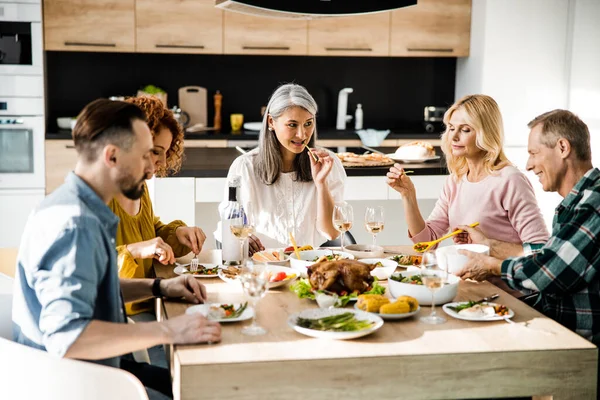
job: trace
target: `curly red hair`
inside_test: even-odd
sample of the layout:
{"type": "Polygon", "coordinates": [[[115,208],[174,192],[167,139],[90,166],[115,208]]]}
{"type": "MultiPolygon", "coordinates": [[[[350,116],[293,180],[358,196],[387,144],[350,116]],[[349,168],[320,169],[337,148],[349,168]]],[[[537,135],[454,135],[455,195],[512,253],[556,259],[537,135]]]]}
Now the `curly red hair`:
{"type": "Polygon", "coordinates": [[[165,107],[162,101],[155,97],[151,96],[139,96],[137,97],[129,97],[124,101],[137,105],[146,115],[148,125],[153,136],[153,138],[164,128],[168,129],[171,133],[173,137],[170,148],[166,151],[166,165],[156,172],[157,177],[163,177],[169,174],[175,174],[180,170],[183,158],[184,144],[184,131],[175,118],[171,110],[165,107]]]}

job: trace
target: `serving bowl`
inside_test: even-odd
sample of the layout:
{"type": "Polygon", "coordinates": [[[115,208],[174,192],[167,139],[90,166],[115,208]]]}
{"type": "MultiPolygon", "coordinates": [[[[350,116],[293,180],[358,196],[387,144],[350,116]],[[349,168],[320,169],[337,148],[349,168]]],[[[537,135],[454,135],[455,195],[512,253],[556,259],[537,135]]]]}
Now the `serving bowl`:
{"type": "Polygon", "coordinates": [[[264,264],[268,265],[283,266],[287,266],[289,262],[289,255],[284,254],[284,252],[280,249],[276,249],[272,248],[270,249],[266,249],[262,251],[253,254],[251,258],[255,262],[264,264]],[[273,261],[267,261],[256,254],[263,253],[267,253],[271,254],[274,252],[278,253],[278,254],[281,259],[273,261]]]}
{"type": "Polygon", "coordinates": [[[358,260],[359,261],[368,264],[373,264],[380,263],[383,265],[380,267],[376,267],[371,271],[371,275],[375,277],[379,280],[387,280],[395,271],[398,265],[395,261],[389,259],[381,258],[366,258],[358,260]]]}
{"type": "Polygon", "coordinates": [[[478,244],[461,244],[459,245],[454,245],[438,248],[435,252],[438,263],[440,269],[445,270],[450,274],[454,274],[462,270],[468,259],[468,257],[458,253],[458,250],[466,250],[487,255],[489,255],[489,246],[478,244]]]}
{"type": "Polygon", "coordinates": [[[57,118],[57,124],[59,128],[59,129],[63,129],[67,130],[68,129],[72,129],[72,123],[71,125],[72,119],[73,118],[67,117],[60,117],[62,118],[57,118]]]}
{"type": "MultiPolygon", "coordinates": [[[[388,281],[388,286],[391,295],[395,298],[405,295],[413,297],[422,305],[431,305],[432,299],[432,295],[430,290],[426,286],[408,283],[404,283],[397,281],[391,278],[399,276],[408,277],[415,275],[420,275],[420,270],[413,270],[395,273],[392,275],[388,281]]],[[[435,305],[441,305],[452,301],[457,294],[460,278],[453,275],[447,275],[447,283],[434,293],[434,299],[435,305]]]]}
{"type": "Polygon", "coordinates": [[[304,251],[299,251],[300,259],[297,258],[295,253],[292,253],[289,257],[290,264],[291,268],[297,270],[303,278],[307,276],[307,268],[315,263],[315,259],[324,256],[328,256],[333,254],[337,254],[341,256],[346,259],[354,259],[353,255],[349,253],[335,250],[308,250],[304,251]]]}
{"type": "Polygon", "coordinates": [[[368,245],[360,244],[352,244],[344,247],[344,251],[353,255],[356,259],[369,258],[379,258],[384,255],[384,251],[383,247],[379,246],[368,245]]]}

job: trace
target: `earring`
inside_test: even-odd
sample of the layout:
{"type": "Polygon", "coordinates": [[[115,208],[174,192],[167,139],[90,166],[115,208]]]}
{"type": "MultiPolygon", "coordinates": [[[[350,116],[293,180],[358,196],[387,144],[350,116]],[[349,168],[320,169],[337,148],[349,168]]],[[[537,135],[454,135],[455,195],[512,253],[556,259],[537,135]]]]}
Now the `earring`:
{"type": "Polygon", "coordinates": [[[274,128],[273,127],[269,127],[268,129],[270,132],[274,132],[274,128]]]}

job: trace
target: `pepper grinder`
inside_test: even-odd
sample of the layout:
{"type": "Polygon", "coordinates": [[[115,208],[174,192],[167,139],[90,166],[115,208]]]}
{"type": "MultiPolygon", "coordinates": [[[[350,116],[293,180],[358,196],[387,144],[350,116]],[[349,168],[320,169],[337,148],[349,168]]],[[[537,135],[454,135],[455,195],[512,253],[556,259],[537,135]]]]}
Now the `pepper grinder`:
{"type": "Polygon", "coordinates": [[[215,111],[214,120],[214,127],[215,131],[220,132],[221,128],[221,117],[222,97],[223,97],[219,90],[217,90],[214,96],[214,107],[215,111]]]}

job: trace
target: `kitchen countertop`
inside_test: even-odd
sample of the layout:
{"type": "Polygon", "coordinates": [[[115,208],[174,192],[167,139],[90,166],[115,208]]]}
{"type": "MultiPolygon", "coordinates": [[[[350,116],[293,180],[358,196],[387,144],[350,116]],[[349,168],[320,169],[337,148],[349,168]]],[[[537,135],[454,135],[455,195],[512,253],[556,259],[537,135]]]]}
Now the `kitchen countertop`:
{"type": "MultiPolygon", "coordinates": [[[[258,132],[254,131],[243,131],[237,134],[229,133],[216,133],[212,132],[198,133],[186,133],[185,140],[246,140],[258,140],[258,132]]],[[[324,128],[318,130],[318,139],[327,140],[331,139],[348,140],[360,140],[359,136],[352,130],[339,131],[331,128],[324,128]]],[[[398,130],[389,134],[385,139],[421,139],[425,140],[432,139],[439,139],[442,133],[431,133],[417,132],[413,130],[398,130]]],[[[72,139],[72,134],[71,130],[60,130],[56,132],[47,132],[45,137],[47,140],[72,139]]]]}
{"type": "MultiPolygon", "coordinates": [[[[194,148],[190,147],[185,149],[184,159],[181,170],[175,177],[193,177],[197,178],[216,177],[226,177],[230,166],[235,159],[242,154],[234,148],[194,148]]],[[[440,148],[436,147],[436,153],[443,156],[438,160],[434,162],[407,164],[403,164],[406,168],[414,171],[413,175],[447,175],[446,163],[440,148]]],[[[385,176],[390,167],[364,167],[360,168],[346,168],[346,176],[385,176]]],[[[373,149],[386,153],[392,153],[397,149],[394,147],[377,147],[373,149]]],[[[358,149],[349,148],[346,150],[358,153],[358,149]]]]}

